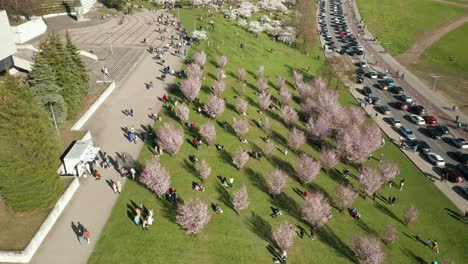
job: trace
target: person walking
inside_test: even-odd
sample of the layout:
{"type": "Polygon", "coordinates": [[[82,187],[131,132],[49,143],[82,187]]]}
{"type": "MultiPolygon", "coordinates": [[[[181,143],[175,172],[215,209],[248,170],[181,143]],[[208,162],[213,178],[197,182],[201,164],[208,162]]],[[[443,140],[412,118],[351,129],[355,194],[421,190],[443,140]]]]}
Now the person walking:
{"type": "Polygon", "coordinates": [[[312,226],[311,231],[310,239],[313,240],[315,239],[315,231],[316,231],[314,226],[313,228],[312,226]]]}
{"type": "Polygon", "coordinates": [[[306,233],[304,228],[301,226],[300,227],[299,237],[302,238],[300,239],[304,238],[305,234],[306,233]]]}
{"type": "Polygon", "coordinates": [[[132,180],[136,179],[135,178],[136,172],[134,168],[133,167],[130,169],[130,173],[132,177],[132,180]]]}
{"type": "Polygon", "coordinates": [[[436,250],[437,255],[439,252],[439,245],[437,241],[438,240],[434,240],[432,244],[432,247],[435,252],[436,250]]]}
{"type": "Polygon", "coordinates": [[[234,182],[234,178],[232,176],[229,180],[229,188],[231,188],[232,190],[234,182]]]}
{"type": "Polygon", "coordinates": [[[117,181],[116,188],[117,186],[117,191],[120,195],[121,191],[121,187],[122,189],[120,181],[117,181]]]}
{"type": "Polygon", "coordinates": [[[391,203],[392,205],[393,206],[394,206],[396,201],[396,197],[394,196],[393,195],[391,203]]]}
{"type": "Polygon", "coordinates": [[[86,229],[84,229],[83,236],[85,240],[86,238],[87,243],[90,244],[90,232],[86,229]]]}
{"type": "Polygon", "coordinates": [[[117,191],[117,185],[115,181],[111,180],[112,182],[112,188],[115,194],[116,192],[117,194],[118,189],[117,191]]]}
{"type": "Polygon", "coordinates": [[[403,178],[400,182],[400,190],[401,192],[405,183],[405,181],[403,178]]]}

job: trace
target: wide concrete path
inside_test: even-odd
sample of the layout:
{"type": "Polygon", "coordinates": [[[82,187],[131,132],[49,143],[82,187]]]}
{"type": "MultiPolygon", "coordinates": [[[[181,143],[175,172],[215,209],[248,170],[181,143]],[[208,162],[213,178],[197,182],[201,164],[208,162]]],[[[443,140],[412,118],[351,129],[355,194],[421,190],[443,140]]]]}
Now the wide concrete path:
{"type": "MultiPolygon", "coordinates": [[[[146,125],[154,123],[147,115],[152,112],[156,114],[161,107],[161,103],[158,99],[164,94],[167,86],[175,81],[175,77],[169,75],[164,83],[155,77],[162,75],[159,71],[162,67],[152,59],[151,54],[147,53],[129,76],[113,93],[86,124],[84,129],[91,131],[95,144],[114,158],[119,153],[125,152],[130,157],[136,158],[143,146],[141,139],[137,144],[129,143],[125,137],[122,128],[134,126],[136,130],[142,130],[141,125],[146,125]],[[133,108],[135,117],[126,117],[120,110],[133,108]],[[145,83],[153,80],[154,88],[149,90],[145,88],[145,83]]],[[[60,217],[30,263],[59,264],[86,263],[93,250],[96,243],[118,197],[107,182],[111,180],[125,182],[125,178],[121,178],[114,169],[105,170],[98,168],[103,177],[100,181],[95,181],[92,177],[80,178],[80,187],[73,198],[60,217]],[[72,222],[76,225],[78,221],[91,232],[91,244],[80,244],[72,228],[72,222]]],[[[166,53],[166,64],[175,69],[180,69],[183,59],[166,53]]],[[[153,46],[158,47],[161,43],[154,42],[153,46]]],[[[170,33],[174,34],[174,27],[170,33]]]]}

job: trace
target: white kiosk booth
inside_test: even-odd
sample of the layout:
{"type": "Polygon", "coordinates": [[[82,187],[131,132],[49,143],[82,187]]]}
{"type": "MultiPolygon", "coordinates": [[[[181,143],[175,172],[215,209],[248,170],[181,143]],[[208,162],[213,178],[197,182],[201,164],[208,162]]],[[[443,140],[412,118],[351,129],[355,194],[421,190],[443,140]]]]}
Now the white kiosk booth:
{"type": "Polygon", "coordinates": [[[88,163],[94,161],[101,148],[95,147],[90,135],[89,136],[77,141],[65,156],[63,159],[63,167],[62,175],[76,175],[80,176],[84,175],[86,170],[91,173],[88,163]]]}

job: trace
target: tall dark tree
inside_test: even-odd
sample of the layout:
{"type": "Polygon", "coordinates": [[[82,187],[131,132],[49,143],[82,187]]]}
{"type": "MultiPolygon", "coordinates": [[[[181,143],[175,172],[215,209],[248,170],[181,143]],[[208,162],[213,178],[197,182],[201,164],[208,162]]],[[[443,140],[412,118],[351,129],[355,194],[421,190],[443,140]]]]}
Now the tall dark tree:
{"type": "Polygon", "coordinates": [[[80,92],[82,96],[86,96],[88,92],[89,86],[89,77],[86,70],[86,67],[79,54],[79,51],[75,44],[74,44],[68,31],[66,31],[66,36],[65,34],[66,40],[65,47],[74,63],[75,71],[76,69],[75,74],[78,75],[80,92]]]}
{"type": "Polygon", "coordinates": [[[17,211],[27,211],[52,206],[60,194],[61,184],[58,174],[55,170],[57,165],[56,160],[59,155],[58,145],[53,129],[48,123],[47,113],[43,110],[33,91],[26,86],[20,84],[18,80],[12,77],[0,79],[0,194],[7,205],[17,211]]]}

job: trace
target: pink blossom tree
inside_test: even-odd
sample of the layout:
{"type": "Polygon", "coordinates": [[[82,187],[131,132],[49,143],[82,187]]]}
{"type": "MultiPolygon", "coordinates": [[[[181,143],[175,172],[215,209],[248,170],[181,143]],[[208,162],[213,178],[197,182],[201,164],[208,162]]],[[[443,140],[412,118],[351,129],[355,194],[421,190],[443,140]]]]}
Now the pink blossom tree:
{"type": "Polygon", "coordinates": [[[195,168],[199,177],[202,181],[205,181],[211,173],[211,169],[205,159],[201,161],[202,162],[196,163],[195,168]]]}
{"type": "Polygon", "coordinates": [[[246,78],[247,73],[245,69],[243,68],[239,68],[238,71],[239,81],[244,82],[246,78]]]}
{"type": "Polygon", "coordinates": [[[206,123],[200,126],[199,133],[202,139],[209,145],[211,145],[214,141],[216,138],[216,133],[215,126],[212,124],[214,123],[208,122],[210,123],[206,123]]]}
{"type": "Polygon", "coordinates": [[[257,87],[260,93],[261,93],[265,92],[268,88],[268,81],[264,79],[261,76],[259,79],[258,77],[257,83],[257,87]]]}
{"type": "Polygon", "coordinates": [[[286,221],[279,225],[279,226],[272,234],[273,239],[281,251],[285,251],[287,252],[292,246],[294,242],[294,238],[296,237],[296,228],[291,224],[287,221],[286,221]]]}
{"type": "Polygon", "coordinates": [[[319,92],[326,89],[327,87],[326,82],[320,77],[315,77],[311,84],[312,85],[314,90],[318,92],[319,92]]]}
{"type": "Polygon", "coordinates": [[[238,213],[242,210],[247,208],[249,205],[249,198],[246,186],[245,187],[245,183],[239,190],[233,192],[233,198],[232,203],[237,213],[238,213]]]}
{"type": "Polygon", "coordinates": [[[228,60],[227,56],[223,55],[219,57],[218,60],[218,67],[222,69],[225,67],[228,61],[228,60]]]}
{"type": "Polygon", "coordinates": [[[170,187],[171,181],[169,172],[163,167],[161,165],[158,159],[154,158],[153,159],[146,161],[145,165],[139,179],[140,182],[146,186],[159,197],[164,194],[169,187],[170,187]]]}
{"type": "Polygon", "coordinates": [[[303,76],[299,71],[295,70],[293,70],[293,78],[295,82],[296,90],[298,85],[303,83],[303,76]]]}
{"type": "Polygon", "coordinates": [[[331,207],[328,200],[327,200],[322,192],[316,192],[306,198],[306,202],[305,206],[301,210],[302,218],[312,226],[315,228],[319,228],[323,226],[330,219],[331,213],[331,207]]]}
{"type": "Polygon", "coordinates": [[[221,93],[225,90],[226,86],[225,82],[221,80],[222,81],[215,80],[212,85],[213,91],[216,96],[220,96],[221,93]]]}
{"type": "Polygon", "coordinates": [[[249,130],[249,125],[248,120],[244,119],[239,119],[233,118],[233,122],[232,126],[236,134],[239,138],[242,138],[249,130]]]}
{"type": "Polygon", "coordinates": [[[184,133],[182,129],[177,128],[171,123],[165,123],[156,129],[156,144],[165,151],[171,155],[173,155],[177,153],[182,145],[184,140],[184,133]]]}
{"type": "Polygon", "coordinates": [[[296,164],[296,170],[298,174],[300,182],[303,184],[310,183],[316,178],[320,171],[320,163],[316,161],[311,157],[305,154],[301,154],[298,158],[296,164]]]}
{"type": "Polygon", "coordinates": [[[284,105],[281,109],[281,115],[283,119],[287,126],[290,126],[295,123],[299,119],[299,115],[298,114],[294,108],[287,105],[284,105]]]}
{"type": "Polygon", "coordinates": [[[246,115],[246,113],[248,105],[247,101],[243,100],[244,99],[239,99],[236,103],[235,105],[236,109],[237,110],[239,114],[244,115],[246,115]]]}
{"type": "Polygon", "coordinates": [[[276,147],[274,143],[272,142],[267,142],[267,143],[263,152],[264,152],[264,155],[268,158],[269,158],[273,155],[276,150],[276,147]]]}
{"type": "Polygon", "coordinates": [[[302,98],[306,98],[312,95],[313,91],[312,87],[310,84],[302,82],[296,84],[296,89],[298,93],[301,97],[302,98]]]}
{"type": "Polygon", "coordinates": [[[357,191],[350,185],[339,185],[335,190],[335,192],[337,200],[337,206],[340,211],[341,212],[347,208],[349,208],[354,202],[358,195],[357,191]]]}
{"type": "Polygon", "coordinates": [[[376,237],[371,236],[371,237],[360,236],[356,236],[352,241],[353,249],[360,264],[380,264],[384,263],[385,258],[385,254],[383,250],[379,239],[376,237]]]}
{"type": "Polygon", "coordinates": [[[175,107],[175,115],[184,123],[188,121],[189,119],[189,115],[190,111],[188,107],[187,106],[183,104],[180,104],[175,107]]]}
{"type": "Polygon", "coordinates": [[[306,125],[308,134],[312,139],[319,141],[324,140],[322,139],[326,137],[332,135],[332,129],[331,125],[329,121],[325,115],[321,115],[316,118],[310,117],[306,125]]]}
{"type": "Polygon", "coordinates": [[[257,79],[263,78],[264,72],[264,66],[262,65],[260,65],[257,71],[257,79]]]}
{"type": "Polygon", "coordinates": [[[359,180],[360,186],[366,195],[370,196],[379,189],[382,185],[382,179],[380,175],[375,169],[367,167],[363,167],[360,174],[358,178],[359,180]]]}
{"type": "Polygon", "coordinates": [[[346,162],[362,162],[367,160],[368,156],[376,150],[381,146],[381,137],[380,128],[375,124],[367,126],[360,126],[353,124],[349,124],[344,128],[339,130],[336,137],[337,147],[341,155],[342,159],[346,162]]]}
{"type": "Polygon", "coordinates": [[[199,68],[203,68],[206,62],[206,53],[204,51],[200,51],[200,52],[194,54],[193,58],[195,63],[201,67],[199,68]]]}
{"type": "Polygon", "coordinates": [[[225,104],[224,100],[216,96],[217,95],[210,94],[204,106],[204,110],[211,118],[215,118],[219,116],[224,112],[225,108],[225,104]]]}
{"type": "Polygon", "coordinates": [[[286,80],[283,76],[279,76],[278,75],[277,80],[278,87],[282,87],[285,86],[286,80]]]}
{"type": "Polygon", "coordinates": [[[316,103],[312,98],[308,97],[306,98],[302,98],[301,102],[301,106],[303,111],[308,118],[311,118],[319,114],[320,110],[316,103]]]}
{"type": "Polygon", "coordinates": [[[292,95],[289,89],[284,86],[281,86],[279,93],[280,95],[280,100],[283,105],[288,105],[288,104],[291,100],[292,99],[292,95]]]}
{"type": "Polygon", "coordinates": [[[238,169],[242,169],[246,164],[250,158],[249,154],[248,154],[247,150],[239,149],[235,152],[233,159],[233,163],[238,169]]]}
{"type": "Polygon", "coordinates": [[[269,174],[269,182],[268,180],[269,190],[270,194],[274,196],[278,195],[282,193],[287,184],[287,176],[285,172],[281,170],[277,169],[269,174]]]}
{"type": "Polygon", "coordinates": [[[289,145],[291,148],[292,149],[296,151],[306,142],[306,138],[305,133],[301,130],[295,127],[293,127],[289,132],[289,145]]]}
{"type": "Polygon", "coordinates": [[[190,102],[197,98],[201,87],[201,83],[199,78],[192,77],[186,78],[188,79],[183,80],[180,86],[180,89],[185,98],[190,102]]]}
{"type": "Polygon", "coordinates": [[[271,94],[270,94],[265,91],[258,96],[259,98],[259,104],[260,108],[264,111],[270,106],[272,102],[271,99],[271,94]]]}
{"type": "Polygon", "coordinates": [[[411,205],[411,206],[404,210],[404,221],[406,225],[408,225],[416,221],[419,215],[419,210],[413,205],[411,205]]]}
{"type": "Polygon", "coordinates": [[[361,125],[364,123],[365,117],[365,113],[361,108],[355,107],[350,107],[347,111],[348,118],[348,122],[352,124],[361,125]]]}
{"type": "Polygon", "coordinates": [[[195,78],[200,80],[202,76],[202,70],[198,64],[192,63],[193,64],[189,64],[187,68],[187,76],[190,77],[195,78]]]}
{"type": "Polygon", "coordinates": [[[246,92],[247,85],[245,82],[241,84],[240,89],[240,94],[244,95],[246,92]]]}
{"type": "Polygon", "coordinates": [[[399,234],[396,228],[392,225],[387,225],[382,236],[382,238],[383,242],[387,245],[390,245],[394,243],[398,238],[398,234],[399,234]]]}
{"type": "Polygon", "coordinates": [[[226,78],[226,76],[224,70],[222,68],[218,68],[216,71],[217,75],[217,80],[224,80],[222,79],[226,78]]]}
{"type": "Polygon", "coordinates": [[[332,169],[337,165],[339,161],[339,157],[335,150],[334,150],[330,148],[322,148],[321,151],[320,156],[321,154],[322,165],[327,172],[328,172],[332,169]]]}
{"type": "Polygon", "coordinates": [[[397,164],[393,162],[387,161],[385,161],[381,163],[379,167],[381,175],[382,178],[384,183],[392,181],[394,178],[400,174],[400,170],[397,164]]]}
{"type": "Polygon", "coordinates": [[[187,202],[183,204],[179,204],[177,210],[176,222],[183,228],[187,230],[187,234],[194,235],[201,232],[206,225],[211,219],[208,208],[208,205],[200,200],[192,200],[187,202]]]}

